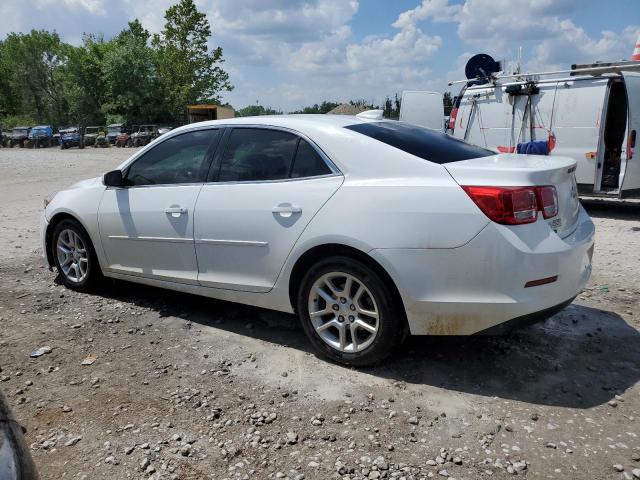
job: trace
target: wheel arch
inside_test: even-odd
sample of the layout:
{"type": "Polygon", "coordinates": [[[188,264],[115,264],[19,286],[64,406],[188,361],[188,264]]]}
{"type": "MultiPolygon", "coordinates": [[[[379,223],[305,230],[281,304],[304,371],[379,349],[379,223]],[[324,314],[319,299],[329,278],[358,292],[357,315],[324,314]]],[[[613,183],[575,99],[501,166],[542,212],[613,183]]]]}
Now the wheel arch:
{"type": "MultiPolygon", "coordinates": [[[[68,219],[76,221],[83,229],[91,241],[94,242],[86,227],[78,217],[66,211],[61,211],[53,215],[47,226],[45,234],[45,246],[47,263],[50,267],[54,267],[55,263],[53,255],[52,240],[53,233],[57,225],[63,220],[68,219]]],[[[93,246],[94,250],[95,246],[93,246]]]]}
{"type": "Polygon", "coordinates": [[[385,268],[373,258],[365,252],[356,248],[342,244],[332,243],[314,246],[301,255],[296,261],[291,271],[289,278],[289,299],[294,311],[296,310],[297,300],[296,302],[297,291],[305,274],[311,266],[319,260],[331,256],[346,256],[360,261],[377,273],[382,279],[385,285],[391,293],[393,302],[397,310],[402,316],[403,322],[408,330],[408,323],[404,303],[398,288],[396,284],[385,268]]]}

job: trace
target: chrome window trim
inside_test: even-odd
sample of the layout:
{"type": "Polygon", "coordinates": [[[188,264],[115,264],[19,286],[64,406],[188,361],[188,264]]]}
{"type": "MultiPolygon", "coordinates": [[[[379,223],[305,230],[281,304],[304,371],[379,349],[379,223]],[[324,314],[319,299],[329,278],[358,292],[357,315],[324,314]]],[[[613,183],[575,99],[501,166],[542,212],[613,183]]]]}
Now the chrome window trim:
{"type": "Polygon", "coordinates": [[[309,136],[292,128],[272,125],[254,124],[226,124],[204,125],[190,128],[180,131],[172,131],[162,135],[162,142],[152,142],[137,153],[122,166],[121,171],[125,174],[128,168],[153,146],[157,145],[176,136],[200,130],[233,129],[249,128],[254,129],[263,129],[281,131],[295,135],[308,142],[329,168],[332,173],[323,175],[266,180],[240,181],[228,181],[224,182],[216,181],[195,182],[191,183],[171,184],[162,184],[142,185],[122,187],[106,187],[109,189],[128,189],[141,188],[210,185],[252,184],[265,183],[278,183],[325,178],[344,175],[332,160],[328,156],[309,136]]]}

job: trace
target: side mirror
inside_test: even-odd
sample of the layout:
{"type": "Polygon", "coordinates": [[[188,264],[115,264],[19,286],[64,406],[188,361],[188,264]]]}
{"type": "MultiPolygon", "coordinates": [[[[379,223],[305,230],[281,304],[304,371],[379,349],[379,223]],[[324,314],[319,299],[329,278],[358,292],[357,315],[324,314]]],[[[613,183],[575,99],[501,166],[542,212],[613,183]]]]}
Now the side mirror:
{"type": "Polygon", "coordinates": [[[123,178],[121,170],[114,170],[104,174],[103,181],[104,185],[108,187],[123,187],[123,178]]]}

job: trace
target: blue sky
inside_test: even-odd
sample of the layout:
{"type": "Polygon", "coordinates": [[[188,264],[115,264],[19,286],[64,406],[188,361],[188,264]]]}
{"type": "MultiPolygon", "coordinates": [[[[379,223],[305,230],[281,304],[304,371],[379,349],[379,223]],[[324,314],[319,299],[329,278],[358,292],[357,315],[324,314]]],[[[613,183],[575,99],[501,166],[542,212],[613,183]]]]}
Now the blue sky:
{"type": "MultiPolygon", "coordinates": [[[[362,98],[376,103],[405,89],[447,90],[446,80],[463,78],[464,63],[474,53],[485,52],[508,62],[514,60],[519,46],[524,48],[524,68],[529,70],[567,68],[571,63],[604,60],[627,59],[640,32],[640,0],[427,0],[195,0],[201,10],[207,14],[214,31],[211,46],[223,46],[227,70],[236,89],[222,97],[237,108],[256,102],[288,112],[324,100],[345,101],[362,98]]],[[[11,31],[27,31],[41,28],[58,31],[63,39],[72,43],[79,43],[83,32],[101,32],[110,37],[126,26],[128,19],[139,18],[148,30],[156,32],[162,28],[164,11],[172,0],[0,0],[0,37],[11,31]]]]}

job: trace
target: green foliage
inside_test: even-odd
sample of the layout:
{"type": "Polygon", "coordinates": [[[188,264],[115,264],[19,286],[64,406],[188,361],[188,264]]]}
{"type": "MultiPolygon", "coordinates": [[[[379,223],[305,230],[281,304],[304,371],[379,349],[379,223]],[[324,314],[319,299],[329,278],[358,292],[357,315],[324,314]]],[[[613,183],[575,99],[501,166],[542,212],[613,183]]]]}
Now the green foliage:
{"type": "Polygon", "coordinates": [[[23,115],[10,115],[3,117],[0,125],[3,132],[8,131],[13,128],[17,126],[32,126],[38,123],[36,120],[31,117],[23,115]]]}
{"type": "Polygon", "coordinates": [[[443,96],[444,116],[449,116],[451,111],[453,107],[453,101],[452,97],[451,92],[445,92],[443,96]]]}
{"type": "Polygon", "coordinates": [[[324,101],[320,104],[315,104],[311,106],[304,108],[298,111],[297,111],[291,113],[304,114],[325,114],[340,105],[340,103],[329,101],[324,101]]]}
{"type": "Polygon", "coordinates": [[[269,107],[265,107],[257,104],[256,105],[252,105],[245,107],[241,109],[236,112],[237,116],[242,117],[249,116],[272,115],[278,115],[283,113],[283,112],[275,110],[269,107]]]}
{"type": "Polygon", "coordinates": [[[387,96],[384,103],[383,108],[383,118],[393,119],[397,120],[399,118],[401,102],[401,98],[398,95],[396,92],[393,100],[387,96]]]}
{"type": "Polygon", "coordinates": [[[221,67],[223,60],[220,47],[209,51],[208,45],[211,35],[211,27],[205,15],[197,10],[193,0],[183,0],[166,10],[164,31],[152,38],[137,19],[133,21],[113,39],[106,40],[99,34],[86,34],[80,47],[62,43],[57,33],[33,30],[27,34],[10,33],[0,44],[0,123],[5,124],[3,117],[26,116],[35,123],[59,125],[70,124],[103,124],[111,119],[119,118],[128,123],[183,123],[186,105],[199,102],[218,103],[220,92],[232,90],[228,75],[221,67]]]}

